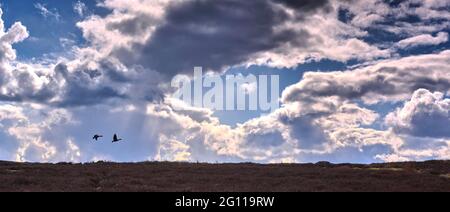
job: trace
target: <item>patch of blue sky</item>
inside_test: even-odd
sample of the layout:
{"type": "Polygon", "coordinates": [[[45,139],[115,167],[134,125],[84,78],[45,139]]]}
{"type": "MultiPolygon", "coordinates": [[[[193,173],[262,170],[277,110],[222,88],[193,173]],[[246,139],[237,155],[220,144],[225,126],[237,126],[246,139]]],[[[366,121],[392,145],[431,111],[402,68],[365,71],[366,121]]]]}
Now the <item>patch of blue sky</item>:
{"type": "MultiPolygon", "coordinates": [[[[250,74],[257,76],[262,75],[278,75],[280,80],[279,98],[281,96],[283,91],[288,87],[297,83],[302,79],[305,72],[315,72],[319,71],[323,72],[340,71],[346,70],[348,65],[344,63],[335,61],[327,60],[323,60],[316,62],[310,62],[300,65],[295,68],[289,69],[286,68],[280,69],[263,66],[238,67],[228,70],[225,75],[229,74],[234,75],[239,74],[243,74],[243,76],[250,74]]],[[[252,111],[248,110],[240,111],[239,110],[227,111],[221,110],[223,111],[214,111],[214,115],[220,119],[221,123],[226,124],[231,126],[235,126],[239,123],[243,123],[251,119],[260,117],[270,112],[260,110],[252,111]]],[[[271,91],[269,87],[269,93],[271,91]]]]}
{"type": "MultiPolygon", "coordinates": [[[[17,52],[18,59],[23,60],[29,60],[35,58],[49,57],[63,53],[68,50],[62,39],[69,41],[69,44],[80,45],[85,42],[79,28],[77,28],[76,23],[84,18],[77,14],[73,7],[79,0],[29,0],[25,1],[9,0],[2,0],[1,4],[3,11],[3,19],[7,28],[16,22],[21,22],[29,30],[30,37],[24,41],[19,43],[14,46],[17,52]],[[45,16],[41,14],[40,10],[35,7],[38,4],[42,5],[51,12],[60,16],[57,18],[52,15],[45,16]]],[[[87,10],[84,16],[93,14],[100,15],[104,15],[108,12],[105,8],[97,7],[97,1],[92,0],[88,1],[82,1],[86,6],[87,10]]]]}

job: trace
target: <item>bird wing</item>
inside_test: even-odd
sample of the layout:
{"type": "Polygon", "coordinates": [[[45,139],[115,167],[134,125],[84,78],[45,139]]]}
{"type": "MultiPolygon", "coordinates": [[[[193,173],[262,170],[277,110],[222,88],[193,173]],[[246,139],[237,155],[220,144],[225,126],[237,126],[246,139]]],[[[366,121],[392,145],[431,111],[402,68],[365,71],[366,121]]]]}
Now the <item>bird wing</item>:
{"type": "Polygon", "coordinates": [[[115,141],[119,140],[118,139],[118,138],[117,134],[114,134],[113,139],[115,141]]]}

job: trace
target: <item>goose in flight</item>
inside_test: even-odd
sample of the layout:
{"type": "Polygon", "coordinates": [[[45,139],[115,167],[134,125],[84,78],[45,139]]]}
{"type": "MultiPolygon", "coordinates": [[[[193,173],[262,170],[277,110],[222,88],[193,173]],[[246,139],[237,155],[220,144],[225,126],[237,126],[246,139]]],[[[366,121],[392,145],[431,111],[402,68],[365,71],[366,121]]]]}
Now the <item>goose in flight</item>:
{"type": "Polygon", "coordinates": [[[113,141],[113,143],[118,142],[124,140],[120,138],[118,138],[117,134],[114,134],[113,139],[112,143],[113,141]]]}
{"type": "Polygon", "coordinates": [[[93,140],[98,141],[98,139],[103,137],[104,136],[100,135],[97,134],[93,136],[93,140]]]}

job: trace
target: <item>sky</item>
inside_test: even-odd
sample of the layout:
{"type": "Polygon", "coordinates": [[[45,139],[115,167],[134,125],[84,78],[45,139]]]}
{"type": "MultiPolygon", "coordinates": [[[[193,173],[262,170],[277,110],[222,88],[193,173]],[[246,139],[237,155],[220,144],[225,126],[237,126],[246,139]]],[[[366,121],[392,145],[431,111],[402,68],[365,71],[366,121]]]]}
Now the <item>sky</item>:
{"type": "Polygon", "coordinates": [[[367,163],[450,159],[450,0],[267,0],[263,1],[215,0],[34,0],[25,1],[0,0],[0,160],[39,162],[85,162],[102,160],[123,162],[154,161],[297,163],[324,161],[339,163],[367,163]],[[170,85],[174,77],[182,75],[192,79],[194,67],[202,67],[205,73],[220,75],[223,79],[228,75],[279,75],[279,108],[272,111],[225,111],[191,105],[173,98],[176,89],[170,85]],[[125,141],[118,143],[110,143],[115,132],[125,141]],[[97,143],[92,140],[94,134],[105,135],[97,143]]]}

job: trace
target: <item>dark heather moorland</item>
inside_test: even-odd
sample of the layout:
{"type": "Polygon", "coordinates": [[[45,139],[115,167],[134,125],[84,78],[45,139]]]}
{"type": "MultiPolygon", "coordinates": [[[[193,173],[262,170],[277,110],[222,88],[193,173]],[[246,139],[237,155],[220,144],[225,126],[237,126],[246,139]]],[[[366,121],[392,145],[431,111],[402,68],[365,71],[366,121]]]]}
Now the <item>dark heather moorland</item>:
{"type": "Polygon", "coordinates": [[[361,191],[420,191],[441,191],[450,192],[450,161],[430,161],[426,162],[415,162],[363,165],[343,164],[335,165],[324,162],[313,164],[277,164],[269,165],[247,164],[201,164],[179,163],[159,163],[155,162],[139,163],[115,163],[103,162],[84,164],[45,164],[0,162],[0,191],[23,191],[27,192],[44,191],[85,191],[104,192],[135,191],[164,192],[169,191],[196,192],[295,192],[348,191],[352,192],[361,191]]]}

